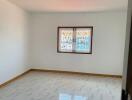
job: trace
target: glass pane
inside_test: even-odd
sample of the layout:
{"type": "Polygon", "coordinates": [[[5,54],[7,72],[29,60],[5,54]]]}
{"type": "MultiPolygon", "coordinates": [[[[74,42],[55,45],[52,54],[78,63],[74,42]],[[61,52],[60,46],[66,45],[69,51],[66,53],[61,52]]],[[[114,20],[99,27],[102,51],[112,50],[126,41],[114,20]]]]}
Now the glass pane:
{"type": "Polygon", "coordinates": [[[76,31],[76,47],[75,48],[76,52],[90,53],[91,49],[91,31],[92,33],[91,28],[77,28],[76,31]]]}
{"type": "Polygon", "coordinates": [[[60,43],[59,46],[59,50],[65,52],[72,52],[73,46],[72,47],[73,41],[72,43],[73,39],[73,29],[71,28],[62,28],[58,31],[60,32],[59,35],[59,40],[60,38],[59,43],[60,43]]]}

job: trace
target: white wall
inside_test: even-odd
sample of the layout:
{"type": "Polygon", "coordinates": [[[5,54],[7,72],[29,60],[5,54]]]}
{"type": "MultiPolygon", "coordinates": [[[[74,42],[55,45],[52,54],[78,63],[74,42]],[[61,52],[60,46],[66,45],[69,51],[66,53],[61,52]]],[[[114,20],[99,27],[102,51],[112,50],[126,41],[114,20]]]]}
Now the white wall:
{"type": "Polygon", "coordinates": [[[0,84],[1,84],[7,81],[24,72],[27,70],[28,70],[27,63],[27,52],[28,54],[27,45],[27,16],[28,16],[26,12],[12,4],[5,0],[0,0],[0,84]]]}
{"type": "Polygon", "coordinates": [[[30,63],[32,67],[40,69],[48,69],[57,70],[74,71],[81,72],[94,73],[103,74],[118,75],[122,75],[123,67],[123,63],[125,39],[126,21],[126,17],[127,13],[124,11],[125,12],[120,11],[117,11],[113,12],[109,12],[87,13],[32,13],[30,17],[30,50],[31,48],[30,55],[30,59],[31,59],[30,63]],[[57,53],[57,27],[60,26],[93,26],[94,28],[93,43],[93,55],[71,54],[57,53]]]}

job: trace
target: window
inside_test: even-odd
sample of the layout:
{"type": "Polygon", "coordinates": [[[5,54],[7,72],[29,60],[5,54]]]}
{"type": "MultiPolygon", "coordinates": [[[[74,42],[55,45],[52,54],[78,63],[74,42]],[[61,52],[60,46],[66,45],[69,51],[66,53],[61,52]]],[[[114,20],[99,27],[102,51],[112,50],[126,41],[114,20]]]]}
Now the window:
{"type": "Polygon", "coordinates": [[[92,39],[93,31],[93,27],[58,27],[58,42],[57,51],[60,53],[78,53],[91,54],[92,52],[92,39]]]}

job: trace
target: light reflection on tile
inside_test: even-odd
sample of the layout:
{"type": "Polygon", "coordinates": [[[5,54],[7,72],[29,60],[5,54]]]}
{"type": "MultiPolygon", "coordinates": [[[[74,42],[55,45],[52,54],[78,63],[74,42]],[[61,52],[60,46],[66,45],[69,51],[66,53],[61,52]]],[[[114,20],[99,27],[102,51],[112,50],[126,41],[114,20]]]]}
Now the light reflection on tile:
{"type": "Polygon", "coordinates": [[[59,96],[59,100],[86,100],[86,97],[74,95],[67,94],[65,93],[61,93],[59,96]]]}
{"type": "Polygon", "coordinates": [[[72,100],[72,96],[68,94],[60,94],[59,96],[59,100],[72,100]]]}
{"type": "Polygon", "coordinates": [[[86,100],[86,97],[80,96],[74,96],[74,99],[72,100],[86,100]]]}

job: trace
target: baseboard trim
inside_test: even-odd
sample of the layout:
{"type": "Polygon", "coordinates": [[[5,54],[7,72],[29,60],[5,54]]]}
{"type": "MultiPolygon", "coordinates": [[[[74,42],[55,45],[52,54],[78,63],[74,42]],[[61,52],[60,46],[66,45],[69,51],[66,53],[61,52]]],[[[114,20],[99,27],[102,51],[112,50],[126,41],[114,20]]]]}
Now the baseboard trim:
{"type": "Polygon", "coordinates": [[[1,88],[14,81],[27,74],[32,70],[30,69],[25,72],[13,78],[2,84],[0,84],[0,88],[1,88]]]}
{"type": "Polygon", "coordinates": [[[112,75],[104,74],[100,74],[90,73],[82,72],[68,71],[56,70],[42,69],[31,69],[31,71],[35,71],[44,72],[50,72],[63,73],[76,74],[84,75],[95,76],[107,77],[118,78],[122,78],[122,76],[120,75],[112,75]]]}

